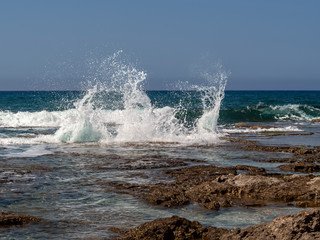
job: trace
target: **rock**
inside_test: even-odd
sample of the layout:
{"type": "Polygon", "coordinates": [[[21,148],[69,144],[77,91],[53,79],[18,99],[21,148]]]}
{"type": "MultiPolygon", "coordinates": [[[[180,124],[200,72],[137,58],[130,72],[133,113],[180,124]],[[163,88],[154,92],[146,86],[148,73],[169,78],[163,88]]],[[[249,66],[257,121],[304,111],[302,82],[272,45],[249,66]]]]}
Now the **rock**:
{"type": "Polygon", "coordinates": [[[228,240],[267,240],[276,239],[295,240],[302,239],[307,240],[316,239],[320,239],[320,209],[315,210],[303,211],[293,215],[281,216],[275,219],[271,222],[253,226],[243,229],[237,228],[239,229],[230,230],[212,227],[204,227],[198,222],[192,222],[186,219],[175,216],[168,218],[162,218],[149,222],[143,224],[126,232],[122,240],[145,240],[149,239],[160,240],[228,240]]]}
{"type": "Polygon", "coordinates": [[[170,187],[151,187],[149,193],[145,194],[144,198],[150,203],[156,205],[161,205],[167,207],[181,206],[184,205],[189,204],[190,200],[185,196],[183,188],[178,186],[174,186],[170,187]]]}
{"type": "Polygon", "coordinates": [[[255,202],[260,204],[266,202],[281,202],[289,204],[295,204],[300,207],[315,206],[320,206],[320,188],[318,188],[318,182],[313,180],[315,176],[308,176],[294,175],[290,176],[286,175],[265,175],[252,175],[240,174],[235,176],[231,175],[220,176],[214,180],[202,182],[202,183],[186,190],[185,195],[191,202],[195,202],[209,209],[219,209],[219,207],[229,207],[235,204],[246,205],[246,203],[255,202]]]}
{"type": "Polygon", "coordinates": [[[254,167],[256,166],[241,165],[237,165],[235,168],[236,170],[245,171],[250,174],[254,174],[259,173],[257,174],[262,174],[266,173],[265,169],[264,168],[254,167]]]}
{"type": "MultiPolygon", "coordinates": [[[[117,192],[130,194],[145,200],[154,205],[161,205],[167,207],[172,207],[185,205],[191,202],[196,203],[210,210],[217,210],[223,207],[229,207],[233,205],[247,206],[252,204],[257,205],[263,205],[267,203],[280,202],[290,205],[295,205],[301,207],[320,207],[320,187],[314,175],[297,175],[275,174],[266,173],[263,168],[259,168],[246,166],[238,166],[230,168],[221,168],[212,165],[208,166],[196,166],[163,171],[175,179],[170,182],[160,182],[156,184],[133,184],[113,182],[111,186],[115,187],[117,192]],[[249,174],[237,174],[237,170],[247,171],[249,174]]],[[[305,164],[306,170],[310,167],[307,162],[305,164]]]]}
{"type": "Polygon", "coordinates": [[[316,150],[307,148],[302,148],[295,150],[295,155],[302,155],[315,154],[316,152],[316,150]]]}
{"type": "Polygon", "coordinates": [[[41,219],[32,216],[20,214],[18,214],[11,212],[0,212],[0,227],[6,227],[16,225],[23,225],[27,223],[39,222],[40,220],[41,219]]]}
{"type": "Polygon", "coordinates": [[[316,123],[320,122],[320,118],[314,118],[316,119],[312,119],[313,124],[314,123],[316,123]]]}
{"type": "Polygon", "coordinates": [[[280,165],[279,167],[282,171],[295,172],[303,172],[307,173],[318,172],[320,171],[320,165],[316,165],[318,164],[303,161],[299,161],[292,164],[280,165]]]}
{"type": "Polygon", "coordinates": [[[201,166],[195,166],[176,169],[172,169],[164,171],[164,174],[167,174],[175,178],[179,185],[181,184],[191,188],[192,185],[196,185],[202,182],[215,179],[220,176],[223,175],[229,175],[227,174],[235,175],[237,172],[235,168],[233,167],[219,167],[212,165],[203,165],[201,166]]]}
{"type": "MultiPolygon", "coordinates": [[[[205,237],[208,233],[209,228],[203,228],[199,222],[194,221],[192,222],[186,219],[177,216],[173,216],[170,218],[162,218],[149,222],[147,222],[135,228],[128,231],[123,238],[123,240],[151,240],[149,239],[158,240],[196,240],[205,239],[205,237]]],[[[228,230],[221,229],[222,233],[228,230]]]]}

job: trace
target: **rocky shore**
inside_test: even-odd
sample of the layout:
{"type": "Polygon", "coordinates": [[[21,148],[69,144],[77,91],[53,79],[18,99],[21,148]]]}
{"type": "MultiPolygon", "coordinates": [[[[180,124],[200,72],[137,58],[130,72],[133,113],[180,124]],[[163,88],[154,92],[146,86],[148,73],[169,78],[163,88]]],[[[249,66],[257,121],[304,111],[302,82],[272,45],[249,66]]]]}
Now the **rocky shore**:
{"type": "MultiPolygon", "coordinates": [[[[195,203],[209,210],[217,210],[221,208],[228,208],[233,206],[256,207],[275,204],[282,204],[304,208],[315,208],[320,207],[320,176],[313,174],[320,171],[320,147],[288,146],[265,146],[253,141],[231,138],[229,142],[236,143],[232,147],[247,151],[290,153],[289,157],[260,159],[256,161],[284,163],[279,168],[279,173],[268,173],[265,169],[252,166],[242,165],[231,167],[220,167],[212,165],[177,166],[173,169],[166,169],[162,171],[163,175],[167,176],[170,181],[151,184],[132,184],[124,182],[108,182],[107,184],[113,187],[115,192],[129,194],[144,200],[153,205],[159,205],[170,208],[195,203]]],[[[315,209],[297,213],[299,214],[278,217],[271,222],[253,226],[243,229],[230,230],[212,227],[204,227],[199,223],[175,216],[168,218],[158,219],[143,224],[130,230],[120,229],[112,229],[120,234],[119,239],[248,239],[320,239],[320,210],[315,209]]]]}
{"type": "Polygon", "coordinates": [[[311,174],[320,171],[320,165],[317,164],[320,160],[320,148],[268,146],[259,145],[253,142],[247,141],[242,142],[236,147],[250,151],[285,152],[292,153],[291,157],[276,159],[264,159],[264,161],[273,161],[287,163],[278,167],[283,171],[290,172],[298,172],[311,173],[309,175],[278,173],[268,173],[265,169],[252,166],[240,165],[233,167],[220,167],[212,165],[203,165],[180,167],[161,171],[170,181],[151,184],[132,184],[124,182],[108,182],[107,184],[113,187],[117,192],[129,194],[145,200],[151,204],[172,207],[188,204],[191,202],[201,205],[210,210],[217,210],[221,207],[230,207],[234,205],[238,205],[243,206],[255,204],[262,205],[275,202],[300,207],[320,207],[320,176],[311,174]]]}
{"type": "MultiPolygon", "coordinates": [[[[127,194],[154,206],[158,209],[169,208],[178,208],[191,204],[195,205],[204,211],[216,211],[226,208],[236,207],[243,209],[271,206],[287,206],[301,208],[301,212],[293,215],[281,216],[271,222],[233,230],[200,225],[201,223],[176,216],[156,219],[142,224],[134,228],[128,229],[124,226],[115,226],[111,224],[105,228],[115,233],[114,238],[126,240],[133,239],[188,239],[192,240],[201,239],[215,240],[220,239],[320,239],[320,201],[320,147],[312,146],[264,145],[245,136],[238,134],[225,139],[225,143],[218,146],[201,146],[201,150],[222,148],[223,152],[232,151],[242,154],[233,156],[242,156],[249,152],[248,157],[243,159],[254,162],[260,167],[262,162],[265,168],[242,164],[228,167],[223,167],[212,164],[208,161],[190,156],[184,157],[166,154],[149,154],[131,155],[79,153],[74,153],[62,155],[64,159],[84,158],[85,168],[107,177],[112,172],[114,177],[118,174],[125,177],[116,179],[112,177],[95,179],[89,178],[81,183],[80,187],[92,186],[96,192],[127,194]],[[275,162],[276,171],[271,171],[265,166],[275,162]],[[306,211],[302,208],[314,208],[306,211]],[[134,181],[141,178],[144,181],[134,181]]],[[[20,164],[23,160],[4,159],[1,164],[1,172],[0,182],[9,192],[12,184],[31,182],[35,176],[42,177],[49,173],[53,173],[59,168],[32,164],[26,165],[20,164]]],[[[23,226],[44,221],[36,217],[10,212],[1,212],[0,217],[0,227],[23,226]]],[[[272,137],[282,135],[289,137],[299,135],[310,135],[314,133],[280,133],[270,132],[262,134],[266,137],[272,137]]],[[[268,126],[240,124],[236,127],[243,127],[255,129],[272,129],[268,126]]],[[[91,222],[83,221],[83,226],[91,222]]],[[[19,197],[18,191],[13,197],[19,197]]],[[[192,146],[196,151],[198,146],[192,146]]]]}
{"type": "Polygon", "coordinates": [[[157,219],[143,224],[133,229],[123,232],[124,236],[119,239],[126,240],[146,240],[150,239],[159,240],[238,240],[242,239],[253,240],[269,240],[273,239],[292,240],[302,239],[307,240],[320,239],[320,209],[314,209],[316,210],[303,211],[293,215],[281,216],[275,219],[271,222],[253,226],[243,229],[237,229],[229,230],[221,228],[210,227],[204,227],[198,222],[194,221],[192,222],[186,219],[175,216],[168,218],[157,219]]]}

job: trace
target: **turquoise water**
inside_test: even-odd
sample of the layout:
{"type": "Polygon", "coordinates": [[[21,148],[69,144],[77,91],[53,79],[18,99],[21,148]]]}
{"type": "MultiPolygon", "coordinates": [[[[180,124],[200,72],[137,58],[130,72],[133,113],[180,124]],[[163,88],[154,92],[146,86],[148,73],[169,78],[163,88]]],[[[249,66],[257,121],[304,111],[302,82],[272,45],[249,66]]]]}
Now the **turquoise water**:
{"type": "MultiPolygon", "coordinates": [[[[310,119],[320,117],[320,91],[226,91],[224,100],[221,106],[219,124],[227,123],[244,122],[265,122],[288,121],[298,122],[304,121],[308,122],[310,119]]],[[[60,111],[74,108],[73,102],[84,96],[86,92],[76,91],[36,92],[25,92],[0,92],[0,111],[20,112],[55,111],[60,111]]],[[[180,115],[183,115],[182,110],[187,110],[186,117],[193,121],[201,115],[203,108],[201,100],[201,93],[194,91],[146,91],[147,94],[154,106],[159,108],[167,106],[174,107],[183,106],[180,115]]],[[[121,95],[113,93],[99,93],[96,97],[100,102],[102,108],[107,109],[123,108],[123,104],[119,101],[121,95]]]]}

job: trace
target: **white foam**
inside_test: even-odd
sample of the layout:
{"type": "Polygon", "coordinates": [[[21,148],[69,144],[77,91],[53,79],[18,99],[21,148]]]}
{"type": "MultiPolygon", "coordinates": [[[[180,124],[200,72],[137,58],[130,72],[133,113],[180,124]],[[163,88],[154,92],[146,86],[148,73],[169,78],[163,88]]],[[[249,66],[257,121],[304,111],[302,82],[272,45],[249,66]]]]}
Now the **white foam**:
{"type": "Polygon", "coordinates": [[[247,128],[226,128],[221,130],[222,132],[227,133],[251,133],[268,132],[297,132],[304,131],[295,126],[288,126],[286,127],[272,127],[267,129],[265,128],[259,128],[255,129],[247,128]]]}
{"type": "Polygon", "coordinates": [[[61,125],[65,117],[71,117],[76,113],[75,109],[72,109],[64,111],[56,111],[48,112],[50,111],[30,112],[19,112],[15,113],[8,111],[0,111],[0,127],[12,128],[27,127],[57,127],[61,125]]]}
{"type": "Polygon", "coordinates": [[[47,150],[45,145],[31,145],[27,150],[18,152],[14,152],[7,154],[3,155],[4,157],[15,158],[31,157],[35,157],[45,155],[51,154],[54,153],[48,150],[47,150]]]}
{"type": "Polygon", "coordinates": [[[285,104],[287,105],[282,105],[270,106],[272,110],[276,112],[277,114],[275,117],[275,119],[279,120],[283,120],[302,121],[311,121],[312,117],[299,108],[307,108],[309,111],[314,112],[319,112],[319,109],[312,107],[313,106],[294,104],[285,104]]]}

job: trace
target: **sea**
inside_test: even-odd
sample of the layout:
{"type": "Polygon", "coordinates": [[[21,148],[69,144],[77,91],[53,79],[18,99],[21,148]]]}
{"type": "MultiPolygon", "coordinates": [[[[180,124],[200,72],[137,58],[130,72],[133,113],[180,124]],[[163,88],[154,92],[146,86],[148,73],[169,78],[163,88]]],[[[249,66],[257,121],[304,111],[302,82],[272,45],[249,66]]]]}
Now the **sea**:
{"type": "Polygon", "coordinates": [[[280,172],[279,163],[267,163],[254,160],[267,157],[284,157],[289,155],[282,153],[247,152],[231,147],[228,138],[236,137],[259,141],[266,145],[279,145],[318,146],[320,142],[320,124],[311,121],[320,117],[320,91],[226,91],[227,75],[223,72],[204,74],[205,84],[167,91],[146,91],[143,87],[147,77],[145,73],[112,58],[103,63],[103,70],[86,82],[86,88],[80,91],[4,91],[0,93],[0,210],[36,216],[44,220],[41,224],[31,224],[0,229],[0,239],[110,239],[114,234],[109,227],[129,228],[160,217],[168,217],[175,215],[198,221],[202,224],[231,229],[270,221],[280,215],[297,212],[301,209],[284,205],[273,205],[262,207],[234,207],[212,211],[192,203],[186,206],[170,208],[151,205],[136,197],[114,191],[107,182],[123,182],[139,184],[152,184],[163,181],[169,181],[160,172],[167,167],[156,162],[161,160],[179,161],[192,158],[200,161],[189,164],[211,164],[219,166],[251,165],[264,168],[269,172],[280,172]],[[254,128],[238,126],[239,122],[259,126],[267,126],[270,128],[254,128]],[[287,136],[296,133],[313,133],[305,135],[287,136]],[[266,132],[281,133],[267,136],[266,132]]]}

